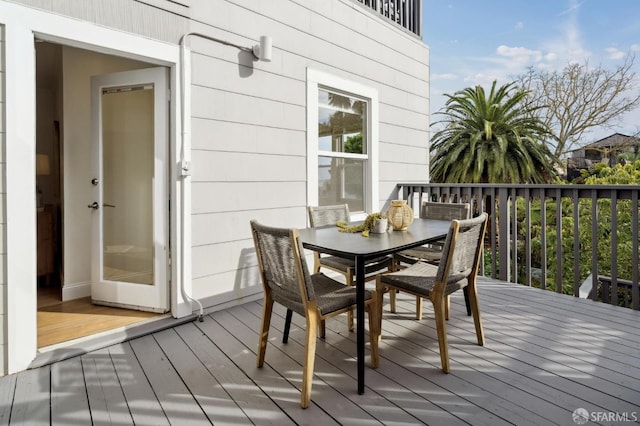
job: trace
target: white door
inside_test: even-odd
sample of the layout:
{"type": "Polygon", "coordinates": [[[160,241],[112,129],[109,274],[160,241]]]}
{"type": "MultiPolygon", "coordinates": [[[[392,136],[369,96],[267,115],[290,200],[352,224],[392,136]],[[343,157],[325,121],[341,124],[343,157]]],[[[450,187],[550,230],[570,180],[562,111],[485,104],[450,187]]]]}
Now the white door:
{"type": "Polygon", "coordinates": [[[93,177],[86,185],[92,185],[94,198],[88,206],[92,215],[92,273],[91,296],[94,303],[165,313],[169,308],[168,262],[169,246],[168,218],[169,214],[168,183],[168,112],[167,71],[164,67],[92,76],[93,177]]]}

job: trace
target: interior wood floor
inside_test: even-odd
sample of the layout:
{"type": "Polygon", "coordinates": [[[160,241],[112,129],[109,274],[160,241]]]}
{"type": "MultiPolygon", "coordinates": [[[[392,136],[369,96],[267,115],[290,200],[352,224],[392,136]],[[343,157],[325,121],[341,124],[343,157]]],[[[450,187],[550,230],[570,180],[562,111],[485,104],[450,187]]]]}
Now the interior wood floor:
{"type": "Polygon", "coordinates": [[[38,301],[37,324],[38,328],[37,345],[40,348],[83,337],[121,327],[161,315],[156,313],[102,306],[92,304],[90,297],[87,297],[65,302],[60,301],[60,288],[38,289],[38,301]]]}

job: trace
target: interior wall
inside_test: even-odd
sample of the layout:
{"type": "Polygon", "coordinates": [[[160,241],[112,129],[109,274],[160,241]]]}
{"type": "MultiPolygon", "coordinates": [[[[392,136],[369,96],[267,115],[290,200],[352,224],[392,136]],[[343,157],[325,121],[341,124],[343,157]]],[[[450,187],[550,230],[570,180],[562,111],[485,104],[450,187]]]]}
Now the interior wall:
{"type": "Polygon", "coordinates": [[[63,46],[62,51],[64,120],[63,131],[64,150],[63,154],[64,232],[63,242],[64,248],[64,266],[63,301],[90,295],[91,269],[91,211],[87,206],[93,202],[91,179],[93,178],[91,167],[92,142],[91,125],[91,103],[90,82],[91,76],[129,70],[148,68],[149,64],[124,58],[63,46]]]}
{"type": "Polygon", "coordinates": [[[37,60],[36,77],[37,120],[36,125],[36,154],[46,154],[49,158],[50,172],[49,176],[37,176],[37,182],[42,191],[44,204],[51,204],[57,207],[61,202],[60,188],[56,184],[59,179],[59,170],[56,166],[59,161],[59,138],[56,127],[55,122],[60,123],[62,119],[62,105],[59,101],[62,88],[61,83],[61,46],[49,43],[37,42],[36,47],[36,56],[37,60]]]}

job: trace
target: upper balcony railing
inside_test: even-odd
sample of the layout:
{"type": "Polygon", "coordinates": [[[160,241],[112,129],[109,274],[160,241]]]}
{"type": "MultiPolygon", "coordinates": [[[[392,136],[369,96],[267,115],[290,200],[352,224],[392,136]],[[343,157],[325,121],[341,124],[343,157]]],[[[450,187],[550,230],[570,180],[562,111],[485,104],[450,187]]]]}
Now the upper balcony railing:
{"type": "Polygon", "coordinates": [[[421,6],[422,0],[355,0],[366,7],[371,9],[376,12],[382,17],[395,23],[418,36],[421,36],[421,6]]]}
{"type": "Polygon", "coordinates": [[[484,211],[490,215],[482,275],[573,295],[640,310],[639,205],[640,186],[624,185],[560,185],[418,184],[398,184],[398,196],[407,200],[417,214],[423,201],[458,202],[470,202],[474,215],[484,211]]]}

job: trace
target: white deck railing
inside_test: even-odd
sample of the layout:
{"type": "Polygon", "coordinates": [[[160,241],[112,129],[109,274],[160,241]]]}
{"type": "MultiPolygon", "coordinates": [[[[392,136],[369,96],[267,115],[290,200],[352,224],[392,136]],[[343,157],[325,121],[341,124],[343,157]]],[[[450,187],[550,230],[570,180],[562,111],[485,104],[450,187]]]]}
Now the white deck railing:
{"type": "Polygon", "coordinates": [[[483,275],[578,296],[586,278],[590,280],[591,288],[598,290],[586,292],[590,298],[640,310],[639,263],[639,239],[638,204],[640,186],[612,185],[507,185],[479,184],[414,184],[398,184],[398,198],[407,199],[416,212],[423,201],[470,202],[475,215],[486,210],[490,215],[483,275]]]}

